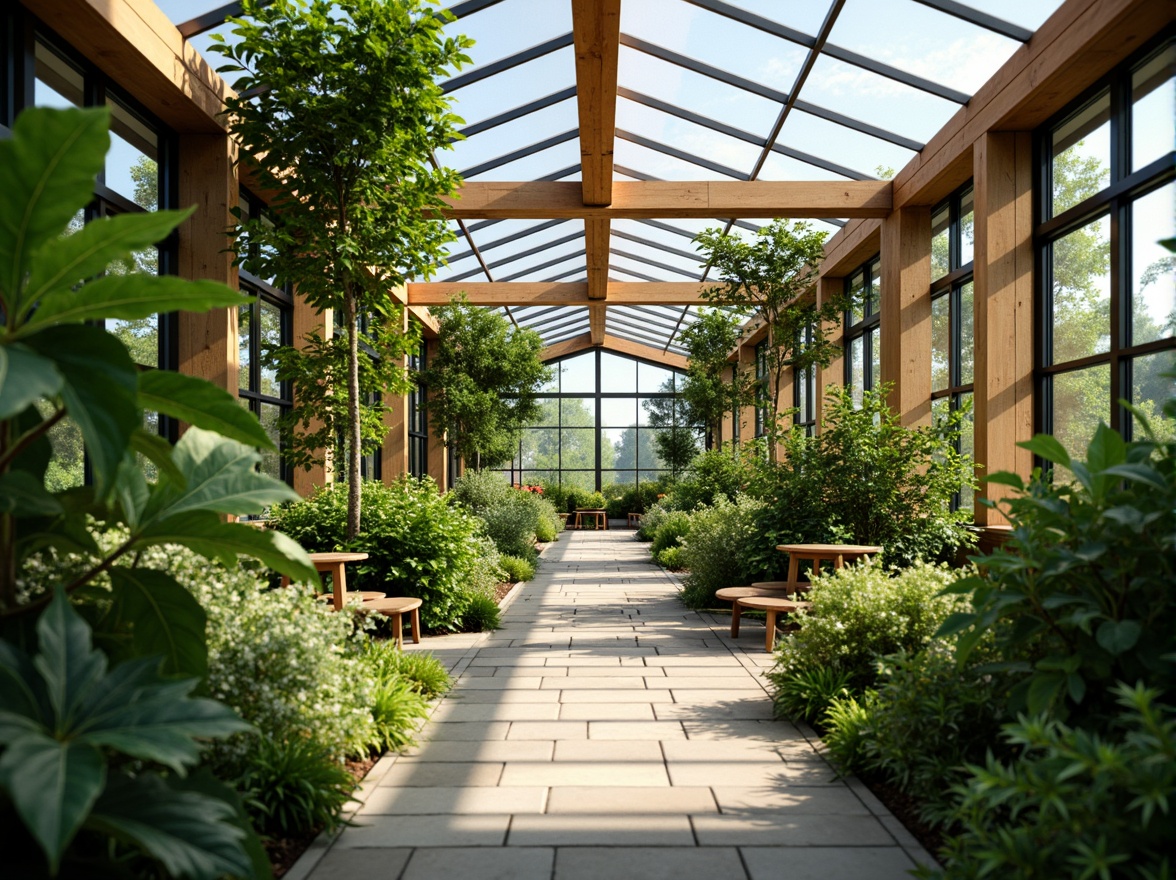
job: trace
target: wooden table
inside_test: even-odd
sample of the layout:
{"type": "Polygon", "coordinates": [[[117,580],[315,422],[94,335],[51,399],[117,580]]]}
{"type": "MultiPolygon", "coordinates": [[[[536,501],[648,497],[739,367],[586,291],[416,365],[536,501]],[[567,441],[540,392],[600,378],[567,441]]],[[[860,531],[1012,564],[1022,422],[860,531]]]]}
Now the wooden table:
{"type": "Polygon", "coordinates": [[[811,562],[813,571],[818,573],[821,561],[831,561],[835,570],[843,567],[846,562],[850,562],[882,552],[882,547],[870,545],[832,544],[785,544],[777,546],[777,550],[788,553],[790,557],[788,583],[792,585],[798,585],[799,564],[802,560],[811,562]]]}
{"type": "MultiPolygon", "coordinates": [[[[327,552],[323,553],[312,553],[308,555],[319,573],[330,573],[332,581],[332,600],[334,608],[337,612],[342,609],[346,603],[347,589],[346,585],[345,564],[351,562],[359,562],[369,558],[369,554],[360,552],[327,552]]],[[[282,577],[282,586],[288,586],[291,580],[286,576],[282,577]]]]}
{"type": "Polygon", "coordinates": [[[588,516],[593,518],[594,524],[594,529],[599,528],[608,529],[607,511],[603,509],[577,509],[575,515],[575,528],[580,529],[584,528],[583,521],[583,517],[588,516]]]}

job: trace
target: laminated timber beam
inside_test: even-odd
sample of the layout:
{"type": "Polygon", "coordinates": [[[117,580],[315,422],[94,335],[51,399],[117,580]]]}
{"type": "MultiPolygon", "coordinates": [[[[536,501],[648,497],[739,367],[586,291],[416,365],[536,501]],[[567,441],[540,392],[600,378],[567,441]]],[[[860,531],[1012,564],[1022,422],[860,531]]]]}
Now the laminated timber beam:
{"type": "Polygon", "coordinates": [[[696,282],[607,282],[607,298],[603,300],[589,298],[589,285],[584,282],[433,282],[429,283],[408,283],[407,297],[409,306],[446,305],[453,294],[464,293],[471,305],[496,306],[585,306],[624,305],[703,305],[707,302],[701,293],[714,285],[696,282]]]}
{"type": "Polygon", "coordinates": [[[589,307],[590,335],[591,341],[594,346],[602,345],[604,341],[606,324],[606,307],[603,305],[593,305],[589,307]]]}
{"type": "MultiPolygon", "coordinates": [[[[682,355],[666,352],[660,348],[605,334],[599,347],[655,362],[673,368],[685,370],[688,364],[688,359],[682,355]]],[[[597,347],[592,341],[590,333],[585,333],[549,346],[540,351],[540,359],[546,362],[597,347]]]]}
{"type": "Polygon", "coordinates": [[[441,212],[447,219],[575,219],[594,220],[692,218],[807,218],[816,217],[883,218],[891,212],[891,181],[618,181],[612,184],[612,202],[608,205],[585,205],[581,183],[556,181],[516,182],[467,181],[455,196],[444,199],[451,206],[441,212]]]}

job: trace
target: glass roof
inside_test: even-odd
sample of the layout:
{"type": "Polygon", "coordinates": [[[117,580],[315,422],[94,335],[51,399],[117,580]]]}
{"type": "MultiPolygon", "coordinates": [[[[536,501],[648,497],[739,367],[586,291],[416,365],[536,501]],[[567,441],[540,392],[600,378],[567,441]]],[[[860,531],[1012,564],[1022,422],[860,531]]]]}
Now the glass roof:
{"type": "MultiPolygon", "coordinates": [[[[622,2],[613,180],[867,180],[900,170],[1061,3],[1054,0],[834,0],[783,3],[778,0],[626,0],[622,2]]],[[[465,125],[464,138],[437,158],[475,181],[580,180],[580,156],[571,3],[548,0],[465,0],[451,6],[458,18],[447,30],[473,37],[472,63],[444,85],[465,125]]],[[[435,275],[436,281],[584,281],[586,247],[582,220],[452,222],[458,238],[450,247],[450,263],[435,275]]],[[[615,281],[700,281],[707,276],[691,238],[707,226],[731,227],[728,218],[708,220],[617,220],[610,227],[608,279],[615,281]]],[[[605,333],[681,355],[679,333],[695,319],[694,307],[609,305],[605,333]]],[[[517,325],[533,327],[549,345],[590,332],[590,312],[586,307],[518,306],[503,310],[517,325]]],[[[225,15],[223,2],[156,0],[199,50],[207,46],[207,30],[225,15]]],[[[836,218],[813,218],[817,227],[833,233],[845,222],[836,218]]],[[[738,230],[754,230],[766,220],[733,223],[738,230]]]]}

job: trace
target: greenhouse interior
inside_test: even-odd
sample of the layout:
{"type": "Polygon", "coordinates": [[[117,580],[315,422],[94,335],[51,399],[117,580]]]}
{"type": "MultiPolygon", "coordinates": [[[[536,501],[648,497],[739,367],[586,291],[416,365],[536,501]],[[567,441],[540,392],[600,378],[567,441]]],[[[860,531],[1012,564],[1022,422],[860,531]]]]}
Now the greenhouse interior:
{"type": "Polygon", "coordinates": [[[467,878],[1162,878],[1176,871],[1176,11],[1164,0],[464,0],[19,0],[0,9],[0,770],[0,808],[14,877],[467,878]]]}

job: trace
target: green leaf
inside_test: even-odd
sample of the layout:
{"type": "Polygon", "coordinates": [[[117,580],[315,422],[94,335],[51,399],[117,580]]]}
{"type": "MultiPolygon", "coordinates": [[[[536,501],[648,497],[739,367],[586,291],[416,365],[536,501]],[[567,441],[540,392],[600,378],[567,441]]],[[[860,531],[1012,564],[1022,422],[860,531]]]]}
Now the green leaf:
{"type": "Polygon", "coordinates": [[[955,634],[967,629],[974,624],[978,616],[970,612],[955,612],[948,615],[935,634],[935,638],[944,638],[955,634]]]}
{"type": "Polygon", "coordinates": [[[221,283],[209,281],[191,281],[173,276],[160,276],[132,273],[125,275],[109,275],[85,284],[75,291],[58,293],[32,315],[27,325],[34,331],[46,326],[72,324],[104,318],[132,320],[147,317],[163,311],[178,310],[200,312],[219,307],[233,307],[246,304],[249,300],[221,283]]]}
{"type": "Polygon", "coordinates": [[[55,398],[62,386],[63,378],[51,361],[20,345],[0,345],[0,419],[9,419],[39,400],[55,398]]]}
{"type": "Polygon", "coordinates": [[[1058,694],[1066,683],[1068,676],[1062,673],[1038,673],[1030,679],[1027,698],[1027,703],[1030,714],[1038,714],[1047,711],[1058,694]]]}
{"type": "Polygon", "coordinates": [[[236,397],[205,380],[170,371],[157,370],[141,373],[139,377],[139,401],[143,409],[158,411],[186,422],[196,427],[211,431],[254,447],[274,449],[274,444],[254,415],[240,405],[236,397]]]}
{"type": "Polygon", "coordinates": [[[223,801],[233,809],[236,817],[236,825],[244,831],[246,835],[242,843],[244,849],[251,862],[254,876],[260,880],[272,880],[272,870],[269,858],[259,836],[254,829],[241,796],[232,787],[217,779],[207,767],[203,767],[183,778],[170,777],[167,781],[172,789],[187,792],[194,792],[223,801]]]}
{"type": "Polygon", "coordinates": [[[1139,622],[1134,620],[1107,620],[1100,625],[1096,634],[1096,640],[1103,649],[1116,656],[1120,655],[1134,647],[1142,634],[1142,628],[1139,622]]]}
{"type": "Polygon", "coordinates": [[[36,627],[39,652],[32,662],[45,684],[50,705],[54,714],[51,727],[56,734],[68,731],[72,725],[76,709],[106,673],[107,663],[103,654],[92,647],[90,626],[73,609],[63,588],[58,587],[53,599],[42,613],[36,627]]]}
{"type": "Polygon", "coordinates": [[[1018,474],[1005,471],[1000,471],[988,475],[982,478],[986,483],[996,485],[1005,485],[1024,491],[1025,486],[1024,481],[1018,474]]]}
{"type": "Polygon", "coordinates": [[[196,880],[217,880],[225,875],[244,878],[258,877],[244,845],[246,833],[237,823],[234,808],[224,800],[196,791],[177,790],[157,774],[145,773],[133,778],[122,775],[112,776],[94,808],[88,826],[137,844],[162,864],[168,875],[196,880]]]}
{"type": "Polygon", "coordinates": [[[74,216],[92,200],[96,175],[102,170],[109,145],[108,130],[110,111],[104,107],[84,109],[29,108],[16,118],[10,138],[0,142],[0,226],[0,294],[5,300],[10,319],[19,324],[31,303],[20,294],[35,253],[62,232],[74,216]]]}
{"type": "Polygon", "coordinates": [[[1144,464],[1120,464],[1107,468],[1103,473],[1135,482],[1140,482],[1161,490],[1168,491],[1168,484],[1163,475],[1150,465],[1144,464]]]}
{"type": "Polygon", "coordinates": [[[1031,440],[1018,443],[1017,445],[1030,451],[1044,460],[1070,468],[1071,461],[1070,455],[1056,438],[1050,435],[1039,434],[1034,436],[1031,440]]]}
{"type": "Polygon", "coordinates": [[[0,787],[8,792],[13,806],[46,855],[52,872],[56,872],[63,851],[86,818],[103,787],[106,768],[101,752],[89,744],[58,740],[43,733],[31,733],[9,744],[0,760],[0,787]]]}
{"type": "Polygon", "coordinates": [[[65,380],[60,393],[70,417],[81,430],[93,468],[96,493],[101,497],[106,494],[127,451],[132,434],[141,423],[141,411],[137,404],[138,372],[124,346],[116,337],[97,327],[85,325],[51,327],[26,339],[26,343],[44,357],[53,361],[65,380]]]}
{"type": "Polygon", "coordinates": [[[1087,464],[1093,473],[1097,473],[1122,464],[1126,461],[1127,448],[1125,440],[1119,432],[1110,428],[1101,421],[1087,448],[1087,464]]]}
{"type": "MultiPolygon", "coordinates": [[[[131,443],[132,451],[141,455],[157,467],[160,473],[174,484],[181,488],[186,485],[186,480],[183,474],[172,460],[172,447],[170,443],[157,433],[152,432],[140,427],[132,434],[131,443]]],[[[158,371],[152,371],[141,375],[151,375],[158,371]]]]}
{"type": "MultiPolygon", "coordinates": [[[[52,317],[89,295],[73,289],[80,283],[94,278],[107,271],[111,265],[139,250],[162,240],[194,211],[195,207],[182,211],[156,211],[123,214],[93,219],[81,229],[58,240],[53,247],[42,250],[32,268],[26,286],[28,302],[38,304],[37,312],[30,318],[30,323],[39,323],[47,317],[52,317]]],[[[122,317],[113,315],[94,315],[95,318],[122,317]]],[[[169,311],[165,306],[154,311],[169,311]]]]}
{"type": "Polygon", "coordinates": [[[54,516],[62,512],[61,502],[45,489],[43,482],[26,471],[11,471],[0,475],[0,513],[24,517],[54,516]]]}
{"type": "Polygon", "coordinates": [[[286,575],[296,582],[320,583],[318,573],[306,552],[299,544],[283,533],[269,529],[260,530],[243,523],[225,523],[216,515],[207,511],[191,511],[173,516],[151,525],[141,535],[141,544],[181,544],[206,557],[234,563],[238,554],[256,558],[272,569],[286,575]]]}
{"type": "Polygon", "coordinates": [[[136,655],[163,655],[161,670],[164,674],[175,674],[203,678],[207,673],[206,614],[194,597],[166,572],[147,569],[114,567],[109,572],[113,589],[116,614],[119,621],[132,624],[132,647],[136,655]]]}
{"type": "Polygon", "coordinates": [[[51,711],[42,681],[29,657],[10,643],[0,640],[0,745],[6,744],[24,733],[41,729],[41,723],[50,717],[51,711]]]}

